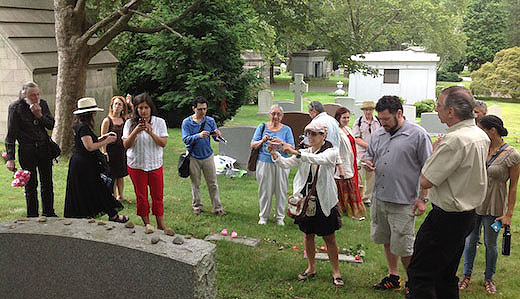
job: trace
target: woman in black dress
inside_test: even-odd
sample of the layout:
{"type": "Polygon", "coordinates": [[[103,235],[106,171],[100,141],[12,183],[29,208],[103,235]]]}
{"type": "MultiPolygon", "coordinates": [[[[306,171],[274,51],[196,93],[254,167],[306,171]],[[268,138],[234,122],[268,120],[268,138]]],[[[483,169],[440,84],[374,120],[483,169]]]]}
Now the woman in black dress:
{"type": "Polygon", "coordinates": [[[125,201],[124,196],[124,177],[128,175],[126,154],[126,150],[123,145],[122,135],[124,124],[127,118],[127,104],[125,100],[122,96],[114,96],[111,100],[109,112],[108,116],[103,121],[101,127],[101,135],[107,134],[109,132],[116,132],[117,137],[115,142],[108,144],[104,147],[106,154],[107,152],[110,171],[115,181],[113,194],[114,194],[119,202],[125,201]]]}
{"type": "Polygon", "coordinates": [[[103,154],[99,150],[102,146],[112,143],[116,140],[116,133],[110,132],[98,138],[93,131],[94,123],[94,117],[97,111],[104,111],[98,107],[94,98],[83,98],[78,101],[78,109],[74,112],[75,116],[74,126],[75,146],[69,165],[67,181],[64,216],[71,218],[79,218],[96,217],[107,213],[110,221],[121,222],[123,223],[129,220],[128,216],[124,216],[118,215],[118,211],[124,208],[113,196],[111,191],[105,184],[101,177],[101,168],[98,163],[103,154]]]}

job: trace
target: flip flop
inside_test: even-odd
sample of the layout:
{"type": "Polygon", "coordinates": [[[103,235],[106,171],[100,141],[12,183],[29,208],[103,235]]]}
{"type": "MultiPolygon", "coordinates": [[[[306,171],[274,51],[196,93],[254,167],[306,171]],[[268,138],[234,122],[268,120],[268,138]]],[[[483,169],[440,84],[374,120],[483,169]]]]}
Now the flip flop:
{"type": "Polygon", "coordinates": [[[303,272],[302,273],[298,275],[298,280],[300,281],[304,281],[308,279],[312,278],[316,276],[316,272],[312,273],[309,273],[305,271],[303,272]]]}
{"type": "Polygon", "coordinates": [[[344,281],[341,277],[338,277],[334,278],[333,276],[332,282],[334,286],[339,287],[344,286],[345,282],[344,281]]]}

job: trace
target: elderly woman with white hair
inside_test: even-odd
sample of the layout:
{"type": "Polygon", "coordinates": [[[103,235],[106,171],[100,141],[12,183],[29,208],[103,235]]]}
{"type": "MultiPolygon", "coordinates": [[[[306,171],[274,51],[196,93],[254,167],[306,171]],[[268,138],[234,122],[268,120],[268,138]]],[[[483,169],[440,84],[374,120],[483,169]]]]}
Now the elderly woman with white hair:
{"type": "Polygon", "coordinates": [[[337,190],[334,178],[336,163],[339,154],[337,149],[333,147],[330,142],[325,140],[327,135],[327,125],[317,122],[306,125],[305,132],[309,141],[309,147],[298,151],[285,143],[282,148],[284,152],[294,154],[289,158],[282,157],[272,146],[267,147],[276,166],[287,168],[298,166],[298,170],[293,182],[293,196],[298,197],[303,197],[309,192],[313,192],[317,198],[315,215],[308,217],[304,220],[296,220],[295,223],[299,225],[300,230],[305,234],[304,241],[308,264],[307,269],[297,276],[299,280],[305,280],[316,275],[315,260],[315,235],[323,237],[327,247],[327,252],[333,271],[332,282],[334,286],[343,286],[344,282],[339,271],[338,250],[334,231],[341,229],[342,224],[337,204],[338,203],[337,190]],[[315,188],[312,187],[315,180],[315,188]]]}
{"type": "Polygon", "coordinates": [[[250,144],[251,148],[260,148],[256,168],[256,176],[258,184],[258,193],[260,209],[258,224],[265,225],[270,216],[271,208],[271,200],[274,194],[276,199],[275,208],[275,218],[278,225],[284,226],[285,209],[287,197],[289,169],[282,168],[274,164],[267,150],[267,141],[269,140],[273,142],[282,156],[287,157],[289,156],[281,151],[282,144],[287,144],[292,147],[294,146],[294,140],[291,128],[281,123],[283,116],[283,108],[276,104],[271,107],[269,114],[270,122],[260,124],[256,130],[250,144]]]}

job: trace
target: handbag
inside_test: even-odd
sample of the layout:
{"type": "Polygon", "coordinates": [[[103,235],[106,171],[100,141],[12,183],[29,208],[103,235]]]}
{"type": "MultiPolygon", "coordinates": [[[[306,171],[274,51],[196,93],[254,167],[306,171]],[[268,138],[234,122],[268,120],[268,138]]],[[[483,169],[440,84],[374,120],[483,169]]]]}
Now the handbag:
{"type": "Polygon", "coordinates": [[[292,195],[288,197],[288,204],[287,215],[291,218],[301,221],[309,217],[315,216],[317,204],[316,203],[317,197],[314,195],[316,186],[317,178],[319,168],[318,164],[312,185],[310,191],[303,197],[296,196],[292,195]]]}
{"type": "MultiPolygon", "coordinates": [[[[187,151],[179,156],[178,164],[177,166],[179,175],[181,178],[185,178],[189,177],[190,173],[189,168],[190,164],[190,160],[189,158],[191,155],[191,151],[187,151]]],[[[201,133],[204,129],[206,121],[205,117],[202,123],[198,133],[201,133]]]]}
{"type": "MultiPolygon", "coordinates": [[[[259,154],[259,152],[261,148],[261,146],[257,147],[259,148],[251,148],[251,150],[247,166],[247,170],[252,171],[252,172],[256,171],[256,166],[259,154]]],[[[263,123],[263,127],[261,136],[263,137],[263,135],[265,131],[265,127],[266,127],[265,123],[263,123]]]]}
{"type": "Polygon", "coordinates": [[[97,162],[101,180],[106,188],[109,192],[109,194],[112,194],[114,185],[114,180],[111,173],[109,165],[107,160],[107,156],[100,151],[98,150],[97,149],[96,154],[97,162]]]}
{"type": "Polygon", "coordinates": [[[50,136],[46,135],[48,136],[48,153],[51,160],[56,160],[54,161],[58,162],[57,158],[61,155],[61,150],[58,144],[52,140],[50,136]]]}

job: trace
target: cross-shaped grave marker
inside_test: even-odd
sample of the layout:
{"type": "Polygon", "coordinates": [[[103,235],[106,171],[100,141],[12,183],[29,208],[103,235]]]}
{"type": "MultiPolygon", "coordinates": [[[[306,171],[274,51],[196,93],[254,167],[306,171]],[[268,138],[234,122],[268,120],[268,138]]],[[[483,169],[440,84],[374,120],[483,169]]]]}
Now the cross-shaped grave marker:
{"type": "Polygon", "coordinates": [[[294,77],[294,82],[290,84],[289,90],[293,92],[294,92],[294,111],[302,111],[303,101],[303,93],[308,92],[308,84],[303,81],[304,75],[302,74],[295,74],[294,77]]]}

